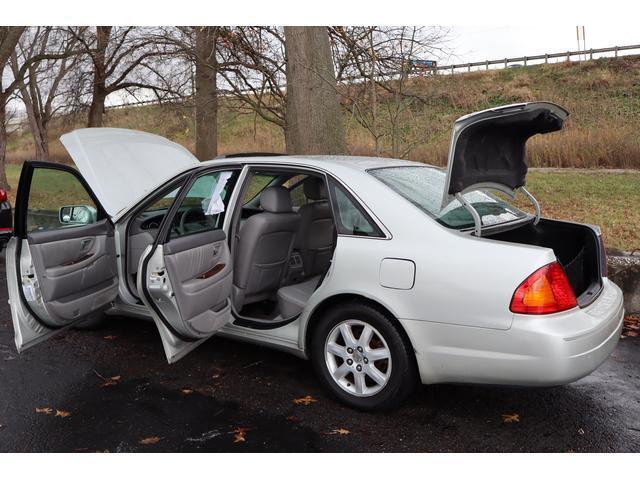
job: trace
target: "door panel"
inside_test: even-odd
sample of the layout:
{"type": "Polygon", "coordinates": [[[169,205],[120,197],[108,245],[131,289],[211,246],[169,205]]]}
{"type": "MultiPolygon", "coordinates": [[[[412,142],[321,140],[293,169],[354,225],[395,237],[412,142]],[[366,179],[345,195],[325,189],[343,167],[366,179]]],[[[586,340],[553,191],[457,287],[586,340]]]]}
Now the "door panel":
{"type": "Polygon", "coordinates": [[[61,326],[71,320],[85,316],[114,300],[117,294],[117,276],[113,230],[107,219],[91,225],[50,232],[33,232],[28,235],[28,243],[22,245],[29,250],[43,299],[50,315],[50,320],[53,325],[61,326]],[[57,239],[49,242],[50,237],[57,239]]]}
{"type": "Polygon", "coordinates": [[[17,349],[21,351],[107,307],[117,297],[118,285],[113,227],[102,208],[77,171],[63,165],[40,162],[25,162],[21,175],[16,201],[16,228],[7,250],[7,279],[17,349]],[[66,218],[59,214],[65,205],[82,205],[87,214],[82,220],[66,218]]]}
{"type": "Polygon", "coordinates": [[[216,172],[203,173],[189,181],[161,225],[157,243],[148,247],[142,255],[138,268],[138,290],[144,303],[152,310],[154,319],[161,336],[167,360],[174,363],[214,334],[232,319],[230,300],[233,280],[233,266],[223,222],[239,171],[216,172]]]}
{"type": "Polygon", "coordinates": [[[232,287],[233,268],[225,233],[221,230],[196,234],[171,241],[164,245],[159,245],[149,258],[151,247],[143,254],[139,268],[140,272],[144,271],[148,274],[138,276],[138,291],[149,293],[143,296],[143,302],[154,311],[154,319],[160,331],[167,358],[170,364],[178,360],[216,332],[231,320],[230,296],[232,287]]]}
{"type": "Polygon", "coordinates": [[[164,250],[164,256],[168,274],[171,279],[182,319],[186,322],[187,326],[200,333],[209,333],[221,328],[219,316],[214,313],[225,306],[225,300],[230,296],[232,287],[232,270],[231,259],[224,232],[219,230],[199,234],[174,240],[166,244],[164,250]],[[192,243],[195,239],[199,244],[193,246],[186,244],[187,239],[192,243]]]}

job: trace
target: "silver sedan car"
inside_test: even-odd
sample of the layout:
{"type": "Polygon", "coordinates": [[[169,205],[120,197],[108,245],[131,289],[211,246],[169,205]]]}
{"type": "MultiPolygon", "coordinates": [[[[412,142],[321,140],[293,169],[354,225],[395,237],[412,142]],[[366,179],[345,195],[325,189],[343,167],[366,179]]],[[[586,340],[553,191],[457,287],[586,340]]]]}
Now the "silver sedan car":
{"type": "Polygon", "coordinates": [[[360,409],[390,408],[407,396],[418,381],[427,384],[446,382],[521,385],[559,385],[574,381],[592,372],[609,356],[618,341],[624,313],[621,290],[608,279],[603,243],[598,227],[542,218],[537,200],[526,189],[525,143],[531,136],[560,130],[568,114],[564,109],[548,102],[504,106],[461,117],[454,125],[447,170],[415,162],[376,158],[320,156],[235,156],[200,163],[183,147],[155,135],[123,129],[83,129],[62,136],[61,140],[78,168],[34,161],[23,164],[15,211],[15,232],[7,248],[7,279],[17,348],[20,352],[76,324],[94,324],[117,314],[154,321],[169,363],[176,361],[216,334],[277,348],[311,360],[321,382],[343,402],[360,409]],[[525,213],[508,202],[518,191],[532,202],[534,214],[525,213]]]}

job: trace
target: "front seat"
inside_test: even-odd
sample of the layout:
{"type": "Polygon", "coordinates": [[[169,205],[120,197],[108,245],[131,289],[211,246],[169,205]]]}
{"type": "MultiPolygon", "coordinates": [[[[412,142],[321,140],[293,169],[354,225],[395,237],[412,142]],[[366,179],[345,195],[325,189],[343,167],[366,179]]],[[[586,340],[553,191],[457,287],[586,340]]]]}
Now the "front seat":
{"type": "Polygon", "coordinates": [[[266,187],[260,195],[260,204],[264,212],[253,215],[244,221],[238,235],[234,267],[234,304],[238,312],[242,306],[271,297],[280,286],[285,275],[295,236],[300,220],[300,215],[292,210],[292,203],[289,192],[285,187],[266,187]]]}
{"type": "Polygon", "coordinates": [[[298,211],[301,217],[300,225],[296,239],[296,248],[301,254],[305,277],[310,277],[324,273],[328,268],[332,255],[335,235],[333,219],[324,181],[317,177],[309,177],[304,182],[303,187],[305,195],[310,202],[300,207],[298,211]]]}

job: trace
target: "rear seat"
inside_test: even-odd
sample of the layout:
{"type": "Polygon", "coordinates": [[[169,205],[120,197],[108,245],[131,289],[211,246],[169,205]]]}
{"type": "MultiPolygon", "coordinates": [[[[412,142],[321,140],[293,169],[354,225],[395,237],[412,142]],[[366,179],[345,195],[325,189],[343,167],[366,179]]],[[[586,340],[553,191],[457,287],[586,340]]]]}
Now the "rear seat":
{"type": "Polygon", "coordinates": [[[313,293],[318,285],[321,275],[317,275],[302,282],[297,284],[285,286],[280,288],[277,293],[278,303],[280,313],[283,319],[290,318],[301,313],[313,293]]]}

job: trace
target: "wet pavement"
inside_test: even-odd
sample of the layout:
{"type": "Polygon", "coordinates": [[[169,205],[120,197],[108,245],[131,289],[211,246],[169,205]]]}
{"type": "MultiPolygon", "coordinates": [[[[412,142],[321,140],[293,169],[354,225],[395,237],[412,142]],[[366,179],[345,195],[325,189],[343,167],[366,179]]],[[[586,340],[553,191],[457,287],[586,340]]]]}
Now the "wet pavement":
{"type": "Polygon", "coordinates": [[[15,352],[10,315],[6,299],[4,264],[0,268],[0,451],[74,452],[95,451],[123,452],[202,451],[226,452],[373,451],[449,452],[454,451],[640,452],[640,337],[623,339],[609,360],[592,375],[571,385],[553,388],[509,388],[442,385],[421,387],[401,408],[391,412],[373,414],[354,411],[336,402],[320,387],[309,362],[265,348],[219,338],[207,342],[175,365],[166,365],[158,336],[151,323],[125,318],[114,318],[106,327],[95,331],[68,331],[20,355],[15,352]]]}

